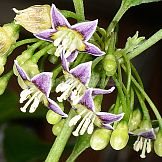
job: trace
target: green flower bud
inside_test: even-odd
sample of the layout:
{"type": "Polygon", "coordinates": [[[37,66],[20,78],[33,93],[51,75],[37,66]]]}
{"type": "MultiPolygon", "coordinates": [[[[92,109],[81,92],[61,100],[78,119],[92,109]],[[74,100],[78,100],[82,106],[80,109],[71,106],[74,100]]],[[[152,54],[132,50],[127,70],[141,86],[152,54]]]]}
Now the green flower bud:
{"type": "Polygon", "coordinates": [[[128,131],[128,126],[126,122],[124,121],[123,121],[119,123],[114,131],[112,132],[110,140],[110,143],[113,148],[113,149],[118,150],[120,150],[124,148],[127,144],[129,138],[128,131]]]}
{"type": "Polygon", "coordinates": [[[141,124],[140,125],[141,130],[142,129],[147,129],[145,130],[152,128],[151,122],[148,120],[144,120],[146,119],[142,120],[141,124]]]}
{"type": "Polygon", "coordinates": [[[12,76],[12,72],[10,72],[6,74],[1,77],[0,78],[0,94],[1,96],[4,92],[8,84],[8,82],[11,76],[12,76]]]}
{"type": "Polygon", "coordinates": [[[6,64],[7,58],[4,54],[3,56],[0,56],[0,76],[4,71],[4,65],[6,64]]]}
{"type": "Polygon", "coordinates": [[[11,46],[11,45],[15,43],[18,37],[18,25],[16,25],[13,23],[8,23],[10,24],[6,24],[2,27],[0,27],[0,56],[2,56],[6,54],[9,50],[11,46]]]}
{"type": "Polygon", "coordinates": [[[139,109],[135,109],[131,114],[131,116],[129,122],[129,131],[132,131],[138,128],[141,122],[142,116],[142,115],[139,109]]]}
{"type": "Polygon", "coordinates": [[[162,132],[160,129],[156,137],[154,144],[154,150],[157,155],[161,157],[162,157],[162,132]]]}
{"type": "Polygon", "coordinates": [[[96,130],[95,130],[92,135],[90,141],[90,145],[92,149],[97,150],[101,150],[105,148],[108,144],[111,136],[111,132],[113,131],[109,130],[108,130],[104,128],[100,128],[96,130]]]}
{"type": "Polygon", "coordinates": [[[16,14],[16,17],[14,18],[17,24],[19,24],[24,27],[24,28],[32,33],[38,33],[44,30],[51,28],[51,24],[50,11],[51,7],[48,5],[35,5],[23,10],[21,10],[13,9],[16,14]]]}
{"type": "Polygon", "coordinates": [[[47,122],[50,124],[54,124],[53,125],[57,123],[61,120],[62,117],[58,114],[51,110],[48,110],[47,114],[46,115],[47,122]]]}
{"type": "Polygon", "coordinates": [[[65,119],[62,119],[61,121],[57,123],[52,127],[52,131],[55,136],[58,136],[60,133],[62,129],[65,122],[65,119]]]}
{"type": "Polygon", "coordinates": [[[24,70],[29,76],[31,78],[37,74],[41,73],[39,71],[38,65],[29,59],[30,60],[28,60],[21,66],[24,70]]]}
{"type": "Polygon", "coordinates": [[[116,60],[114,55],[109,55],[111,54],[107,55],[106,55],[103,61],[103,67],[106,72],[106,75],[109,76],[113,76],[115,74],[117,67],[117,65],[116,60]]]}

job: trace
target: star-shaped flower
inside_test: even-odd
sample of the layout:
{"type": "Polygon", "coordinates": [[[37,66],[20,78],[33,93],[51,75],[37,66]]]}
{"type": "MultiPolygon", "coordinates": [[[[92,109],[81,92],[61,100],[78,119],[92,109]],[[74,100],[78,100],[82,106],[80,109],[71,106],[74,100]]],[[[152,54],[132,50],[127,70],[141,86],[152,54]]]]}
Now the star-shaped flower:
{"type": "Polygon", "coordinates": [[[37,38],[48,41],[52,42],[55,44],[53,45],[57,47],[55,54],[57,56],[61,56],[59,55],[63,52],[68,61],[69,62],[70,62],[74,61],[78,54],[78,51],[82,52],[86,52],[92,55],[96,56],[100,56],[104,54],[98,47],[90,43],[88,43],[88,41],[92,36],[96,29],[98,21],[96,21],[98,20],[79,23],[71,26],[67,19],[63,16],[61,12],[56,8],[54,4],[52,4],[51,11],[52,29],[49,29],[36,34],[34,34],[37,38]]]}
{"type": "Polygon", "coordinates": [[[133,145],[134,150],[138,152],[138,151],[142,150],[142,152],[140,156],[141,158],[145,158],[146,156],[145,154],[146,152],[149,153],[151,152],[151,140],[154,140],[156,137],[155,133],[153,128],[149,128],[151,129],[139,129],[130,134],[138,136],[137,140],[135,141],[134,146],[133,145]]]}
{"type": "Polygon", "coordinates": [[[33,113],[36,109],[41,101],[50,109],[62,116],[67,118],[67,114],[64,113],[58,105],[58,104],[49,98],[49,96],[51,89],[51,83],[52,73],[50,72],[43,72],[34,76],[34,77],[30,79],[28,75],[26,73],[19,65],[17,61],[15,60],[16,69],[24,82],[26,86],[22,92],[20,94],[20,103],[22,103],[28,99],[29,99],[23,107],[19,109],[23,112],[26,112],[26,110],[31,104],[29,111],[31,113],[33,113]]]}
{"type": "Polygon", "coordinates": [[[64,100],[70,99],[73,105],[77,104],[82,97],[85,91],[88,87],[88,84],[90,80],[91,74],[91,67],[92,63],[91,61],[89,62],[83,63],[70,70],[69,69],[69,63],[68,63],[66,58],[65,58],[64,54],[61,54],[62,63],[63,71],[65,77],[65,81],[59,84],[56,88],[56,92],[62,92],[62,94],[61,96],[57,98],[59,102],[62,102],[64,100]]]}
{"type": "MultiPolygon", "coordinates": [[[[113,130],[113,127],[109,124],[111,124],[116,121],[120,121],[123,118],[124,114],[125,113],[117,114],[118,115],[114,114],[105,112],[96,112],[94,104],[93,97],[91,96],[94,96],[98,94],[105,94],[107,92],[105,92],[106,90],[96,89],[89,88],[85,93],[84,95],[77,105],[74,106],[74,107],[78,113],[78,114],[71,119],[69,123],[69,126],[72,126],[77,124],[79,120],[81,120],[76,129],[73,133],[74,136],[82,135],[87,131],[88,134],[92,134],[92,133],[94,129],[94,124],[98,126],[98,127],[102,127],[106,128],[110,130],[113,130]],[[81,119],[82,117],[82,121],[81,119]]],[[[113,87],[108,90],[107,93],[110,93],[114,90],[114,87],[113,87]]]]}

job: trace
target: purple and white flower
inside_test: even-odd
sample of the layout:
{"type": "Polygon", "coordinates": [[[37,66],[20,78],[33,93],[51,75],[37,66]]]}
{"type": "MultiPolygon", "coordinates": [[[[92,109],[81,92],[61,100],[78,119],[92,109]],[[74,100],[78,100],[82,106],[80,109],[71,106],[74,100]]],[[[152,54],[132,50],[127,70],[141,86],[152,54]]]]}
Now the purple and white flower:
{"type": "MultiPolygon", "coordinates": [[[[105,94],[106,92],[98,89],[96,92],[95,89],[89,88],[85,93],[84,95],[77,105],[74,106],[74,107],[78,113],[77,115],[76,115],[70,120],[69,125],[70,127],[75,125],[80,121],[76,129],[73,133],[74,136],[76,136],[82,135],[86,132],[91,135],[94,129],[94,124],[98,126],[98,127],[102,127],[106,128],[110,130],[113,130],[113,127],[109,124],[111,124],[114,122],[119,121],[123,118],[124,114],[125,113],[117,114],[118,115],[114,114],[105,112],[96,112],[93,99],[93,95],[100,94],[105,94]]],[[[111,93],[114,89],[114,87],[113,87],[108,90],[107,89],[107,93],[111,93]]]]}
{"type": "Polygon", "coordinates": [[[69,62],[70,62],[74,61],[78,54],[78,51],[82,52],[86,52],[92,55],[96,56],[100,56],[104,54],[104,52],[102,51],[96,46],[88,42],[88,41],[92,36],[96,29],[98,21],[96,21],[98,20],[79,23],[71,26],[69,22],[68,21],[56,7],[54,4],[52,4],[51,11],[52,29],[45,30],[39,33],[33,35],[39,39],[41,39],[47,41],[53,42],[55,47],[57,47],[55,54],[56,56],[60,56],[62,52],[63,52],[68,61],[69,62]]]}
{"type": "Polygon", "coordinates": [[[33,113],[36,109],[41,101],[42,102],[47,106],[47,107],[63,117],[67,117],[67,114],[64,113],[58,105],[58,104],[49,98],[49,95],[51,90],[51,86],[52,80],[51,82],[52,77],[52,73],[50,72],[43,72],[34,76],[34,77],[30,79],[28,75],[26,73],[19,65],[16,59],[15,62],[14,60],[16,67],[17,70],[19,75],[20,75],[26,86],[22,92],[20,94],[20,103],[22,103],[28,99],[28,100],[24,106],[19,109],[23,112],[26,112],[26,110],[31,104],[29,111],[31,113],[33,113]]]}
{"type": "Polygon", "coordinates": [[[147,156],[144,154],[152,152],[151,151],[151,141],[155,139],[156,137],[155,133],[153,128],[149,128],[151,129],[139,129],[137,130],[133,133],[130,134],[134,135],[138,136],[138,137],[133,146],[134,150],[138,152],[139,151],[141,150],[142,151],[140,156],[141,158],[145,158],[147,156]]]}
{"type": "Polygon", "coordinates": [[[61,96],[57,98],[59,102],[63,102],[61,101],[69,99],[71,100],[73,105],[77,104],[84,94],[84,93],[88,86],[89,80],[90,82],[91,72],[91,67],[92,63],[91,61],[89,62],[83,63],[70,70],[69,71],[69,66],[67,61],[64,55],[62,54],[61,53],[62,65],[65,78],[65,81],[59,84],[56,88],[56,92],[62,92],[62,94],[61,96]]]}

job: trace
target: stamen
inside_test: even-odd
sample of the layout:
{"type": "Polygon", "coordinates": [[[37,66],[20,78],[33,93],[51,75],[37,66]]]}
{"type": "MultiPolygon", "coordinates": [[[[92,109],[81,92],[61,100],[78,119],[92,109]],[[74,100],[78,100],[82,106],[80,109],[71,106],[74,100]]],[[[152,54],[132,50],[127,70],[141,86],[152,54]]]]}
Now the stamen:
{"type": "Polygon", "coordinates": [[[70,127],[77,124],[77,122],[81,119],[81,115],[77,115],[75,116],[69,121],[69,125],[70,127]]]}
{"type": "Polygon", "coordinates": [[[63,50],[63,46],[61,45],[59,45],[55,52],[55,56],[59,57],[61,53],[63,50]]]}
{"type": "Polygon", "coordinates": [[[69,125],[70,127],[77,124],[77,123],[81,118],[84,113],[86,113],[86,109],[84,110],[79,114],[75,116],[70,120],[69,125]]]}
{"type": "Polygon", "coordinates": [[[94,129],[94,123],[96,116],[94,114],[94,116],[91,123],[90,124],[87,130],[88,135],[89,134],[92,134],[94,129]]]}
{"type": "Polygon", "coordinates": [[[20,101],[18,102],[22,103],[27,99],[32,92],[30,89],[27,89],[23,90],[20,94],[20,101]]]}
{"type": "Polygon", "coordinates": [[[139,143],[140,137],[139,135],[133,146],[133,149],[138,152],[139,150],[139,143]]]}
{"type": "Polygon", "coordinates": [[[24,106],[19,109],[23,112],[27,112],[26,111],[27,108],[34,99],[40,92],[39,91],[35,93],[28,101],[24,106]]]}
{"type": "Polygon", "coordinates": [[[146,148],[147,153],[150,153],[151,151],[151,139],[148,139],[147,144],[147,150],[146,148]]]}
{"type": "Polygon", "coordinates": [[[44,95],[40,92],[40,94],[39,95],[35,97],[34,101],[29,110],[30,113],[33,113],[35,111],[39,104],[42,96],[44,95]]]}
{"type": "Polygon", "coordinates": [[[86,131],[91,121],[91,118],[93,114],[92,111],[90,115],[89,113],[89,115],[86,119],[83,125],[82,124],[82,128],[80,130],[80,135],[83,135],[86,131]]]}
{"type": "Polygon", "coordinates": [[[145,138],[141,137],[139,143],[139,149],[142,150],[143,146],[144,139],[145,138]]]}
{"type": "Polygon", "coordinates": [[[58,96],[57,99],[59,102],[63,102],[62,101],[67,99],[70,95],[73,89],[77,86],[77,82],[74,80],[73,84],[72,84],[68,87],[67,88],[62,94],[59,98],[58,96]]]}
{"type": "Polygon", "coordinates": [[[87,113],[79,124],[75,131],[73,133],[74,136],[79,136],[79,131],[81,128],[86,119],[89,115],[91,112],[87,113]]]}
{"type": "Polygon", "coordinates": [[[147,139],[144,139],[144,142],[142,152],[140,156],[141,158],[145,158],[147,156],[145,155],[146,149],[147,139]]]}

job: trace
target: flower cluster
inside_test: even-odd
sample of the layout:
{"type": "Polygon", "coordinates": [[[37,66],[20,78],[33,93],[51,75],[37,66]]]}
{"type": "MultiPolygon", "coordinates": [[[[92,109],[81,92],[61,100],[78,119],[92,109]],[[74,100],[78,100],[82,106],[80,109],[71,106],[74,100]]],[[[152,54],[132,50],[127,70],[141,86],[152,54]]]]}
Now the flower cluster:
{"type": "Polygon", "coordinates": [[[34,113],[41,103],[49,109],[46,115],[47,121],[53,125],[53,134],[63,136],[61,133],[67,130],[75,136],[86,135],[89,139],[91,148],[95,150],[100,150],[105,148],[109,142],[113,149],[117,150],[121,150],[127,145],[130,136],[137,138],[133,146],[134,151],[141,151],[140,158],[145,158],[147,153],[151,153],[152,145],[154,143],[154,149],[157,155],[162,156],[162,149],[161,145],[162,137],[162,120],[158,111],[144,90],[142,82],[134,66],[130,63],[131,55],[137,48],[141,47],[141,44],[148,45],[144,37],[139,37],[137,32],[133,37],[129,37],[126,43],[125,48],[121,49],[116,49],[117,32],[114,32],[116,21],[112,22],[107,30],[98,27],[98,20],[90,21],[81,21],[80,16],[73,12],[59,11],[53,3],[52,6],[48,5],[35,5],[23,10],[13,9],[16,14],[13,22],[0,27],[0,75],[4,72],[4,68],[8,57],[14,49],[24,44],[28,44],[27,49],[17,56],[14,62],[13,70],[0,77],[0,94],[2,94],[6,88],[9,80],[13,73],[17,76],[18,83],[23,90],[20,94],[19,103],[24,105],[19,109],[23,112],[34,113]],[[106,111],[102,104],[106,95],[113,92],[116,88],[117,97],[115,103],[106,111]],[[16,42],[19,35],[20,26],[24,27],[25,29],[33,34],[34,38],[16,42]],[[148,102],[158,120],[158,126],[153,125],[145,102],[148,102]],[[64,12],[69,14],[73,17],[78,16],[79,23],[71,25],[65,16],[64,12]],[[46,60],[50,61],[53,64],[51,72],[45,70],[51,67],[47,67],[46,60]],[[135,109],[136,99],[139,101],[140,106],[135,109]],[[70,105],[70,110],[65,105],[70,105]],[[158,129],[158,133],[154,130],[158,129]]]}
{"type": "MultiPolygon", "coordinates": [[[[80,119],[81,122],[73,133],[75,136],[82,135],[87,131],[88,134],[92,134],[94,129],[95,122],[97,126],[106,128],[112,130],[113,128],[110,124],[123,118],[123,113],[118,115],[113,114],[104,112],[96,112],[93,101],[93,96],[111,93],[114,89],[114,87],[108,90],[93,88],[88,87],[89,82],[91,77],[91,71],[92,61],[82,63],[73,68],[69,71],[69,63],[75,60],[79,52],[85,52],[92,55],[97,56],[101,56],[105,53],[96,46],[88,42],[88,41],[92,36],[96,29],[97,25],[97,20],[80,23],[71,26],[68,21],[55,6],[54,3],[51,8],[51,12],[52,29],[47,29],[42,31],[38,33],[33,34],[39,39],[51,42],[56,47],[55,56],[60,56],[62,64],[63,72],[65,80],[58,84],[55,90],[56,93],[61,92],[61,96],[56,98],[59,102],[63,102],[63,100],[69,101],[74,109],[79,113],[70,120],[69,125],[70,127],[77,124],[80,119]],[[84,118],[81,120],[82,116],[84,118]]],[[[22,103],[28,99],[29,99],[24,106],[19,109],[23,112],[26,112],[26,110],[29,106],[31,104],[29,111],[31,113],[35,111],[41,101],[46,106],[52,110],[63,117],[67,117],[67,114],[64,113],[56,102],[50,99],[49,96],[51,90],[52,84],[52,72],[43,72],[34,76],[30,79],[29,77],[20,65],[15,61],[16,68],[25,85],[23,90],[20,95],[20,103],[22,103]]],[[[23,23],[20,22],[21,18],[27,12],[32,10],[32,13],[35,7],[38,10],[38,6],[25,10],[19,11],[15,10],[18,15],[16,16],[15,20],[22,25],[23,23]]],[[[27,25],[27,29],[29,28],[27,25]]]]}

